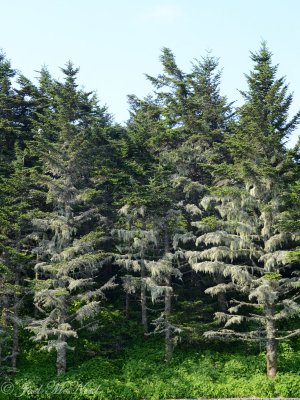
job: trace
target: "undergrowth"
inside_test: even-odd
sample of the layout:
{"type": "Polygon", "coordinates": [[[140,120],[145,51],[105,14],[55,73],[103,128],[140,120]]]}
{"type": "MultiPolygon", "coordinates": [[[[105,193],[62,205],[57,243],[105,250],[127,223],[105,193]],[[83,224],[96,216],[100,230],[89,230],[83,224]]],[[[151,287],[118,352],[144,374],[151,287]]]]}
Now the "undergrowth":
{"type": "MultiPolygon", "coordinates": [[[[55,375],[55,355],[41,353],[33,346],[22,353],[19,372],[2,383],[1,399],[10,400],[19,398],[26,400],[32,399],[45,400],[131,400],[146,399],[153,400],[173,398],[219,397],[300,397],[300,359],[299,342],[285,343],[280,346],[279,372],[276,379],[270,380],[265,375],[265,354],[256,349],[235,343],[222,345],[205,342],[193,347],[182,344],[176,348],[173,360],[167,365],[164,359],[163,344],[158,338],[152,337],[130,346],[120,352],[82,359],[70,354],[68,371],[62,378],[55,375]]],[[[80,345],[88,347],[84,341],[80,345]]]]}

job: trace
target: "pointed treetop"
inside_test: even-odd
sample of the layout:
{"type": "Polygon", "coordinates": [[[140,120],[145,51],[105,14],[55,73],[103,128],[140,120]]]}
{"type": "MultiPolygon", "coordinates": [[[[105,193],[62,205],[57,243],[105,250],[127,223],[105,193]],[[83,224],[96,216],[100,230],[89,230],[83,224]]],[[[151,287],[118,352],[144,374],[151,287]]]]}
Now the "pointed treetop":
{"type": "Polygon", "coordinates": [[[250,58],[255,63],[252,71],[246,76],[248,87],[248,91],[240,91],[245,100],[245,104],[238,110],[244,122],[248,121],[256,124],[256,130],[259,129],[264,137],[270,137],[279,143],[291,133],[300,122],[300,111],[288,121],[289,113],[293,98],[292,94],[288,92],[288,85],[285,81],[285,77],[276,78],[278,65],[272,65],[272,54],[268,48],[264,40],[258,52],[255,53],[251,52],[250,58]]]}
{"type": "Polygon", "coordinates": [[[183,74],[181,70],[178,67],[176,63],[174,54],[173,53],[169,48],[165,47],[162,49],[162,53],[160,57],[160,61],[161,61],[164,67],[164,71],[168,74],[170,75],[174,75],[178,80],[182,80],[183,78],[183,74]]]}
{"type": "Polygon", "coordinates": [[[69,60],[65,65],[65,67],[62,67],[61,70],[63,72],[66,85],[66,86],[70,86],[75,88],[79,85],[76,84],[77,77],[78,71],[79,73],[80,68],[75,68],[74,64],[69,60]]]}

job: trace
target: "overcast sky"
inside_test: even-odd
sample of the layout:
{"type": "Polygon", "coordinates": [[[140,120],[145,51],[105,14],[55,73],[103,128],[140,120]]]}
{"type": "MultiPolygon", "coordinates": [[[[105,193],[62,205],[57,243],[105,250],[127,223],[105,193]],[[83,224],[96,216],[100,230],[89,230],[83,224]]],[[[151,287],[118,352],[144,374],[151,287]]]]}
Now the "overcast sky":
{"type": "MultiPolygon", "coordinates": [[[[185,71],[189,70],[191,61],[204,55],[208,51],[220,59],[220,65],[223,69],[222,93],[227,95],[229,100],[239,103],[240,99],[237,89],[246,89],[244,73],[248,73],[251,68],[249,52],[258,50],[262,39],[266,40],[273,55],[274,63],[279,63],[279,75],[285,75],[294,95],[293,114],[300,108],[300,48],[299,44],[300,34],[300,1],[296,0],[110,0],[3,0],[1,4],[0,45],[14,66],[29,78],[33,80],[42,65],[47,65],[52,75],[56,78],[60,77],[59,67],[70,59],[80,68],[79,83],[89,90],[96,90],[102,103],[107,104],[116,121],[122,123],[128,118],[127,95],[132,93],[142,97],[151,91],[151,86],[146,80],[144,74],[156,75],[161,72],[159,57],[162,46],[170,47],[175,54],[178,64],[185,71]]],[[[292,138],[291,143],[295,142],[299,132],[292,138]]]]}

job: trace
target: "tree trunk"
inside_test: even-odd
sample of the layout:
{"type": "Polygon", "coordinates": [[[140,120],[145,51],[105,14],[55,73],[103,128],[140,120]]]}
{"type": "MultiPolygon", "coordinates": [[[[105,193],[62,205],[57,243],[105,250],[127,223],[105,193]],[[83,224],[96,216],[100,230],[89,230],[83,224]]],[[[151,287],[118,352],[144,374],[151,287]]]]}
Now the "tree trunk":
{"type": "Polygon", "coordinates": [[[130,301],[130,295],[126,290],[125,297],[125,315],[126,319],[129,319],[130,301]]]}
{"type": "Polygon", "coordinates": [[[2,313],[1,317],[2,321],[2,327],[5,329],[7,329],[8,325],[8,317],[9,303],[8,298],[6,295],[3,297],[2,306],[2,313]]]}
{"type": "MultiPolygon", "coordinates": [[[[217,294],[217,298],[219,310],[222,312],[227,312],[228,308],[227,300],[226,297],[225,293],[222,292],[217,294]]],[[[224,277],[218,274],[215,279],[216,283],[219,284],[224,283],[224,277]]]]}
{"type": "MultiPolygon", "coordinates": [[[[36,320],[39,319],[39,313],[37,308],[35,305],[34,310],[34,317],[36,320]]],[[[39,278],[39,274],[38,270],[35,270],[35,280],[37,284],[37,280],[38,281],[40,277],[39,278]]],[[[38,264],[40,260],[39,256],[39,252],[37,252],[36,259],[36,264],[38,264]]]]}
{"type": "Polygon", "coordinates": [[[145,284],[146,270],[145,265],[143,259],[141,262],[141,307],[142,319],[142,323],[144,330],[144,332],[145,336],[148,332],[148,326],[147,307],[146,288],[145,284]]]}
{"type": "MultiPolygon", "coordinates": [[[[170,322],[171,312],[172,298],[171,275],[172,274],[168,274],[165,279],[165,285],[171,290],[166,290],[165,293],[165,300],[164,314],[165,320],[165,357],[167,362],[169,362],[172,358],[173,351],[172,334],[172,330],[170,322]]],[[[169,237],[167,232],[166,231],[165,238],[165,253],[167,254],[169,251],[169,237]]]]}
{"type": "Polygon", "coordinates": [[[13,370],[16,370],[17,366],[17,358],[19,350],[19,325],[17,320],[18,318],[18,298],[15,294],[15,300],[14,298],[15,303],[14,308],[14,317],[15,319],[13,323],[13,334],[12,353],[12,366],[13,370]]]}
{"type": "MultiPolygon", "coordinates": [[[[66,371],[67,348],[66,338],[63,333],[59,333],[58,337],[57,358],[56,363],[57,375],[61,375],[65,373],[66,371]]],[[[65,299],[62,299],[62,307],[59,312],[58,324],[60,325],[64,323],[65,323],[66,319],[66,306],[65,299]]]]}
{"type": "Polygon", "coordinates": [[[19,327],[17,323],[15,322],[14,321],[13,330],[13,336],[12,355],[12,366],[13,370],[16,370],[17,366],[17,359],[19,347],[19,327]]]}
{"type": "Polygon", "coordinates": [[[57,375],[61,375],[65,373],[66,371],[66,343],[64,342],[64,338],[61,336],[60,335],[61,344],[57,350],[57,359],[56,361],[57,375]]]}
{"type": "MultiPolygon", "coordinates": [[[[12,365],[12,369],[15,371],[17,367],[17,358],[19,350],[19,324],[18,320],[19,316],[19,301],[20,301],[19,297],[16,292],[14,295],[14,313],[13,330],[13,334],[12,353],[12,357],[11,361],[12,365]]],[[[20,279],[19,274],[17,274],[15,284],[19,286],[20,279]]],[[[19,249],[18,247],[18,251],[20,251],[19,249]]]]}
{"type": "Polygon", "coordinates": [[[267,376],[270,378],[275,378],[277,371],[277,352],[276,333],[274,315],[274,306],[268,304],[265,309],[266,311],[266,332],[267,338],[266,347],[267,369],[267,376]]]}
{"type": "Polygon", "coordinates": [[[172,331],[170,323],[171,309],[172,294],[171,287],[171,276],[169,275],[165,280],[166,286],[167,286],[171,289],[170,290],[166,290],[165,295],[165,306],[164,310],[165,318],[165,353],[166,361],[168,362],[171,360],[173,352],[172,335],[172,331]]]}

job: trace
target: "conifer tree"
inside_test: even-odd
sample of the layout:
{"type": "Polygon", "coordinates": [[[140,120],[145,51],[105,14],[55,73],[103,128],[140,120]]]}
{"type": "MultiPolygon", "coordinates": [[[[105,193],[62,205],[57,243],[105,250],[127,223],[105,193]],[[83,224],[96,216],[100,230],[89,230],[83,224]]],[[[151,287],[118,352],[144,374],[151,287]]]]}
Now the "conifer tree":
{"type": "Polygon", "coordinates": [[[180,210],[170,208],[165,213],[157,222],[157,228],[159,229],[160,237],[161,255],[159,259],[151,262],[148,265],[151,276],[151,283],[150,287],[153,300],[159,299],[161,293],[163,296],[164,309],[160,316],[154,321],[155,329],[155,333],[164,333],[165,341],[165,358],[168,363],[172,358],[174,349],[178,336],[181,332],[181,328],[174,323],[173,312],[174,303],[173,299],[176,292],[175,292],[173,283],[182,280],[181,263],[183,256],[181,250],[177,251],[176,244],[178,237],[182,237],[182,233],[184,229],[182,225],[182,216],[180,210]]]}
{"type": "Polygon", "coordinates": [[[151,134],[155,124],[155,106],[149,101],[142,102],[134,96],[129,96],[130,110],[130,120],[128,121],[126,134],[123,141],[122,163],[120,167],[127,179],[123,183],[121,197],[118,202],[119,208],[118,215],[113,232],[116,237],[116,261],[124,270],[123,282],[126,298],[126,314],[129,315],[129,298],[132,293],[139,291],[139,299],[141,306],[141,317],[144,334],[148,334],[149,326],[147,304],[147,290],[145,281],[147,274],[145,263],[149,249],[152,254],[157,238],[151,222],[151,209],[151,193],[149,189],[149,182],[153,174],[155,160],[152,147],[150,143],[151,134]],[[138,279],[135,273],[139,273],[138,279]]]}
{"type": "Polygon", "coordinates": [[[129,310],[129,296],[139,290],[139,298],[141,306],[141,320],[143,327],[144,334],[148,334],[149,328],[147,298],[147,281],[148,275],[146,264],[153,254],[155,254],[155,247],[157,243],[157,235],[154,230],[146,226],[146,208],[142,206],[138,208],[126,205],[121,208],[119,212],[122,217],[123,221],[121,229],[115,229],[114,232],[117,236],[117,248],[119,253],[116,258],[117,264],[124,268],[125,274],[123,277],[123,284],[126,295],[126,313],[128,316],[129,310]]]}
{"type": "Polygon", "coordinates": [[[26,279],[30,269],[30,258],[28,244],[25,239],[29,231],[29,212],[35,208],[35,196],[29,195],[33,185],[28,166],[28,152],[25,148],[30,137],[31,119],[32,107],[27,97],[28,91],[25,84],[26,78],[21,76],[17,77],[16,71],[12,69],[10,63],[1,51],[0,58],[0,101],[1,105],[0,118],[0,259],[2,271],[1,296],[2,331],[6,333],[6,345],[2,350],[2,357],[10,362],[11,367],[15,370],[17,365],[19,328],[23,321],[20,317],[24,296],[28,291],[26,279]],[[13,87],[13,81],[16,77],[19,89],[13,87]]]}
{"type": "Polygon", "coordinates": [[[17,71],[12,68],[10,62],[6,59],[5,55],[1,50],[0,55],[0,176],[8,176],[10,172],[14,170],[10,163],[15,159],[15,144],[19,145],[19,148],[24,149],[26,141],[30,139],[30,120],[31,106],[28,99],[26,97],[28,93],[25,83],[26,78],[22,76],[17,76],[17,71]],[[20,87],[18,90],[13,85],[13,79],[16,79],[20,87]]]}
{"type": "Polygon", "coordinates": [[[292,96],[287,93],[287,87],[283,78],[276,79],[277,68],[271,65],[271,55],[264,42],[259,52],[250,55],[256,66],[247,78],[249,90],[244,92],[245,104],[238,110],[239,120],[227,142],[233,159],[233,167],[228,166],[227,176],[221,178],[207,197],[202,200],[202,207],[211,209],[215,216],[213,232],[204,233],[207,226],[200,220],[197,225],[200,234],[195,243],[203,248],[198,252],[190,253],[190,262],[195,270],[213,274],[221,272],[228,281],[208,289],[207,292],[214,295],[220,292],[237,291],[247,295],[246,299],[233,299],[229,313],[217,313],[217,318],[226,322],[225,328],[217,332],[208,332],[207,335],[221,336],[233,336],[248,340],[265,340],[267,356],[267,376],[274,377],[277,371],[277,352],[276,341],[300,334],[299,329],[291,330],[279,328],[278,322],[295,316],[299,311],[297,288],[300,279],[293,274],[288,251],[298,238],[280,227],[285,206],[282,194],[287,188],[290,172],[294,167],[284,147],[284,140],[299,122],[299,113],[288,122],[287,118],[292,96]],[[260,328],[245,332],[226,329],[247,320],[257,323],[260,328]]]}
{"type": "Polygon", "coordinates": [[[176,262],[171,252],[173,235],[180,229],[174,224],[178,211],[172,209],[173,203],[172,196],[173,190],[171,185],[168,181],[169,171],[162,166],[157,166],[160,153],[156,143],[164,133],[165,125],[161,118],[159,104],[150,97],[140,100],[131,95],[130,99],[131,109],[131,118],[128,124],[126,142],[127,147],[125,164],[131,173],[130,193],[126,193],[126,187],[123,196],[124,205],[120,211],[120,216],[115,233],[117,233],[119,253],[115,261],[129,271],[124,277],[124,286],[128,293],[140,291],[142,321],[145,333],[150,332],[149,325],[147,298],[151,297],[153,303],[164,302],[164,312],[155,321],[155,332],[164,333],[166,345],[166,360],[171,360],[173,345],[172,332],[177,329],[171,324],[171,306],[173,295],[172,279],[179,276],[176,262]]]}
{"type": "Polygon", "coordinates": [[[16,71],[11,66],[10,62],[5,58],[5,54],[1,51],[0,56],[0,107],[1,111],[0,118],[1,125],[0,126],[0,171],[1,175],[6,175],[9,171],[10,162],[14,159],[14,146],[17,135],[17,131],[16,127],[17,123],[16,119],[16,92],[12,85],[12,80],[16,75],[16,71]]]}
{"type": "MultiPolygon", "coordinates": [[[[186,233],[176,240],[179,249],[191,248],[194,235],[193,221],[205,216],[200,208],[200,201],[208,191],[213,182],[213,173],[216,165],[226,161],[229,156],[224,143],[224,134],[232,117],[231,106],[227,101],[226,97],[220,95],[220,76],[217,59],[209,55],[193,63],[190,73],[185,73],[177,66],[174,55],[169,49],[165,48],[162,53],[161,59],[165,73],[156,78],[148,77],[157,90],[157,95],[161,108],[161,117],[166,126],[165,130],[166,134],[157,135],[157,142],[162,149],[159,155],[169,172],[169,177],[174,187],[178,204],[187,223],[186,233]]],[[[226,306],[226,299],[221,292],[218,296],[219,306],[224,310],[226,306]]],[[[217,276],[216,280],[222,280],[222,276],[217,276]]]]}
{"type": "MultiPolygon", "coordinates": [[[[86,162],[90,145],[90,131],[94,112],[97,119],[97,113],[87,93],[77,89],[76,78],[78,70],[69,62],[63,70],[65,77],[64,83],[54,82],[50,88],[53,95],[52,102],[56,114],[53,120],[58,130],[52,135],[49,131],[45,134],[42,127],[38,129],[35,145],[41,162],[42,172],[40,176],[40,183],[45,185],[51,210],[42,217],[33,219],[34,232],[31,237],[36,238],[37,246],[34,250],[37,256],[35,291],[35,305],[42,316],[30,324],[29,328],[34,334],[34,340],[44,342],[44,349],[55,350],[57,354],[56,368],[59,375],[66,371],[67,351],[70,347],[69,340],[78,336],[78,332],[87,324],[95,325],[93,318],[99,310],[100,301],[104,298],[104,290],[114,286],[113,279],[96,286],[93,278],[107,257],[102,248],[104,224],[102,218],[92,200],[94,192],[90,182],[92,165],[86,162]]],[[[51,82],[47,77],[47,82],[51,82]]]]}
{"type": "MultiPolygon", "coordinates": [[[[280,222],[281,229],[287,232],[293,233],[298,236],[300,232],[300,179],[299,181],[300,173],[300,162],[300,144],[299,140],[295,147],[288,152],[288,156],[294,161],[293,169],[290,173],[289,180],[289,184],[287,189],[284,193],[285,203],[285,209],[283,213],[284,218],[280,222]]],[[[300,258],[300,252],[299,247],[290,251],[291,260],[294,262],[299,262],[300,258]]]]}
{"type": "Polygon", "coordinates": [[[30,245],[27,240],[27,236],[30,231],[30,218],[35,210],[37,198],[31,194],[33,184],[29,168],[25,166],[25,153],[19,149],[16,152],[16,160],[11,163],[14,170],[9,177],[2,181],[0,187],[0,222],[1,226],[0,245],[0,262],[2,271],[0,303],[1,301],[2,326],[7,335],[6,336],[7,341],[6,352],[3,348],[2,355],[8,360],[15,371],[17,364],[17,358],[19,351],[19,327],[25,323],[26,317],[22,308],[25,296],[31,292],[26,281],[30,274],[32,263],[32,258],[30,252],[30,245]]]}

